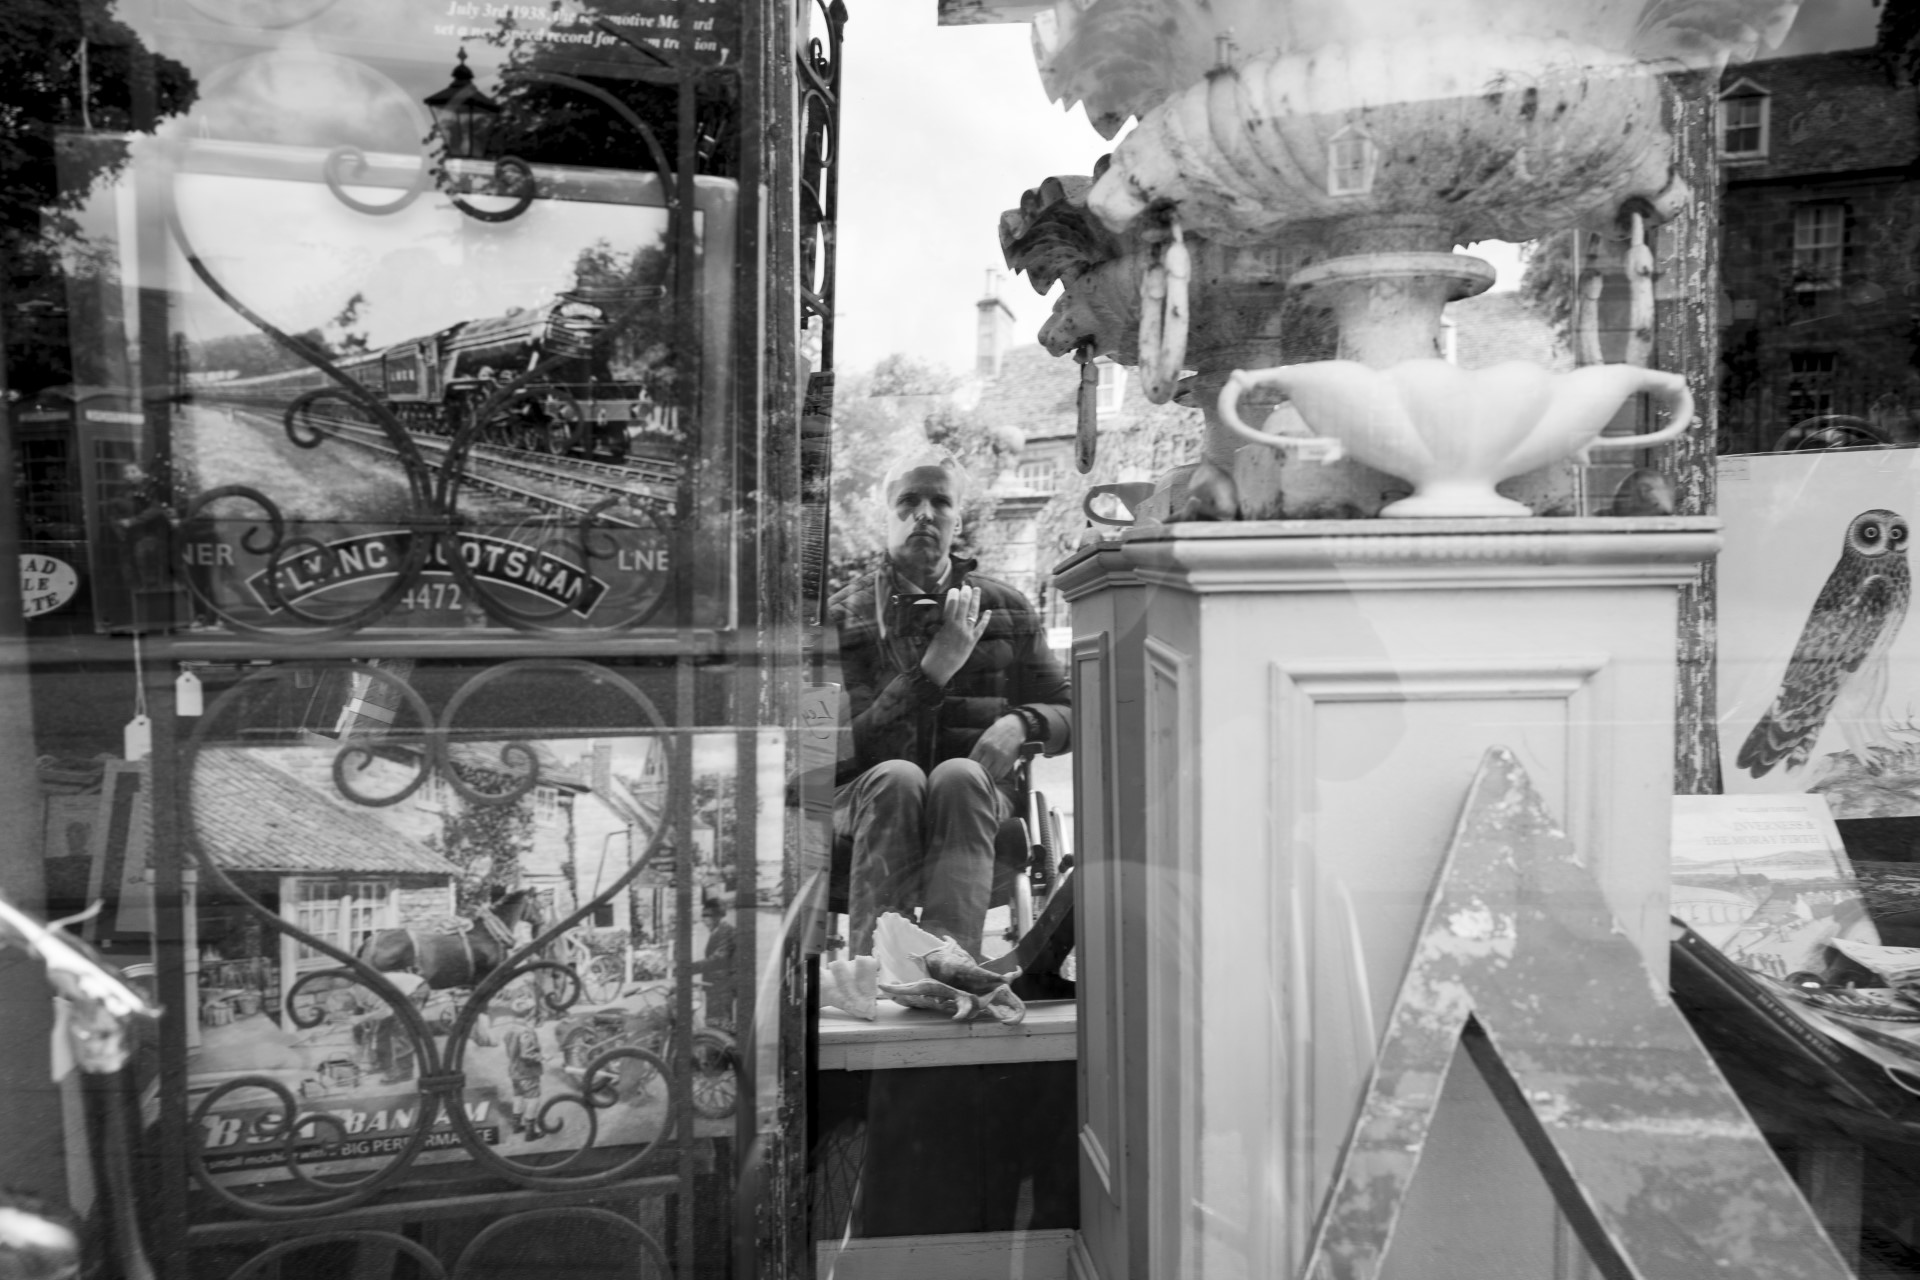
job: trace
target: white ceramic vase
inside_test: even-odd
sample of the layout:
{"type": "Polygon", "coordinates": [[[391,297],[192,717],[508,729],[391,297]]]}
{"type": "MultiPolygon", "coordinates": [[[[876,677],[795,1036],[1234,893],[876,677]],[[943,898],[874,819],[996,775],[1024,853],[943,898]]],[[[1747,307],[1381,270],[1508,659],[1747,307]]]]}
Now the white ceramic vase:
{"type": "Polygon", "coordinates": [[[1218,400],[1220,421],[1246,441],[1328,463],[1348,455],[1412,484],[1413,494],[1382,509],[1382,517],[1450,518],[1531,515],[1527,506],[1495,493],[1495,484],[1567,457],[1586,463],[1590,449],[1641,448],[1676,438],[1692,421],[1694,401],[1684,379],[1677,374],[1627,365],[1594,365],[1556,374],[1522,361],[1469,371],[1442,360],[1412,360],[1379,370],[1353,361],[1327,361],[1232,373],[1218,400]],[[1240,396],[1251,387],[1278,386],[1315,436],[1275,435],[1248,427],[1236,413],[1240,396]],[[1654,397],[1669,418],[1662,429],[1638,435],[1605,437],[1600,434],[1632,394],[1644,392],[1654,397]]]}

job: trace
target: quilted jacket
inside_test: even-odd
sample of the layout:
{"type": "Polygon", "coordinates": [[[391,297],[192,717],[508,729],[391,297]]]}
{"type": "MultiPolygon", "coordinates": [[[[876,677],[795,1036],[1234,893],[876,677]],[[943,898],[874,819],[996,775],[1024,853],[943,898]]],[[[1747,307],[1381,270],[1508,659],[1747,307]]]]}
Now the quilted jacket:
{"type": "Polygon", "coordinates": [[[827,612],[838,634],[842,678],[851,718],[852,752],[837,771],[837,781],[846,782],[882,760],[905,759],[929,770],[943,760],[967,757],[981,732],[1016,705],[1035,709],[1048,724],[1047,755],[1068,750],[1070,735],[1070,683],[1065,671],[1048,649],[1043,624],[1026,598],[1010,585],[974,571],[974,563],[955,556],[948,585],[970,585],[982,590],[982,608],[993,610],[988,627],[969,658],[943,689],[921,674],[919,661],[939,624],[939,609],[932,605],[895,603],[892,571],[885,565],[855,580],[832,597],[827,612]]]}

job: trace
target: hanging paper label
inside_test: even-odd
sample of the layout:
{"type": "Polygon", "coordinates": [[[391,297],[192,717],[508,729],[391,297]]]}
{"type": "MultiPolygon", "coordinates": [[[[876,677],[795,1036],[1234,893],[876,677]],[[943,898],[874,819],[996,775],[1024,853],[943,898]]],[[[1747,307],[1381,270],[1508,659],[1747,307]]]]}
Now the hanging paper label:
{"type": "Polygon", "coordinates": [[[176,680],[175,690],[177,715],[184,717],[199,717],[203,712],[202,682],[192,670],[182,670],[176,680]]]}
{"type": "Polygon", "coordinates": [[[53,996],[54,1017],[51,1035],[50,1058],[51,1079],[57,1083],[74,1071],[77,1066],[71,1043],[71,1004],[65,997],[53,996]]]}
{"type": "Polygon", "coordinates": [[[124,741],[123,757],[129,761],[138,761],[146,758],[151,752],[152,735],[150,718],[143,714],[138,714],[126,724],[123,735],[124,741]]]}

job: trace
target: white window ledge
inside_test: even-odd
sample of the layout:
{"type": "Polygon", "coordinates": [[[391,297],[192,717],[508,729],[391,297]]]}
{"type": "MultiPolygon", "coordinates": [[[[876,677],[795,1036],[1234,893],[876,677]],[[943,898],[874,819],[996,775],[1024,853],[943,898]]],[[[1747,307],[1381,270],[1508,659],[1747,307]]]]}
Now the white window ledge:
{"type": "Polygon", "coordinates": [[[882,999],[876,1021],[864,1021],[835,1009],[819,1010],[818,1068],[822,1070],[877,1070],[959,1065],[1073,1060],[1077,1054],[1077,1009],[1072,1000],[1029,1002],[1026,1019],[1011,1028],[985,1018],[961,1023],[928,1011],[910,1009],[882,999]]]}

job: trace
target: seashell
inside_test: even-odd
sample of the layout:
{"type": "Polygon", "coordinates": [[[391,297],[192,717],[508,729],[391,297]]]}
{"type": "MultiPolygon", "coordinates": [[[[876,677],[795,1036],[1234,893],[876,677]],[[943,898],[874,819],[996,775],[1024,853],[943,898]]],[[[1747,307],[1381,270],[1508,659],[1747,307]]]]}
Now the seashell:
{"type": "Polygon", "coordinates": [[[876,1019],[880,964],[874,956],[863,956],[850,959],[835,959],[822,970],[820,986],[820,1005],[837,1008],[855,1017],[871,1021],[876,1019]]]}
{"type": "Polygon", "coordinates": [[[945,945],[947,941],[920,928],[897,913],[890,912],[882,914],[876,922],[873,953],[879,961],[884,980],[900,983],[913,981],[927,975],[925,967],[917,958],[926,951],[945,945]]]}
{"type": "Polygon", "coordinates": [[[1025,1017],[1025,1004],[1003,983],[988,993],[976,993],[958,989],[932,978],[900,984],[879,983],[879,991],[902,1005],[950,1014],[954,1021],[970,1021],[984,1012],[1006,1027],[1016,1025],[1025,1017]]]}
{"type": "Polygon", "coordinates": [[[882,982],[879,986],[879,991],[898,1003],[911,1007],[950,1014],[956,1020],[964,1020],[972,1016],[983,1003],[979,998],[930,978],[912,982],[896,984],[882,982]]]}
{"type": "Polygon", "coordinates": [[[956,944],[950,943],[916,957],[930,977],[957,989],[979,995],[991,995],[996,988],[1006,985],[1019,976],[1019,968],[1007,973],[997,973],[981,967],[956,944]]]}
{"type": "Polygon", "coordinates": [[[1024,1020],[1026,1010],[1024,1002],[1005,984],[987,996],[987,1012],[1003,1025],[1008,1026],[1016,1025],[1024,1020]]]}

